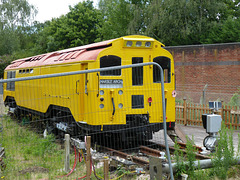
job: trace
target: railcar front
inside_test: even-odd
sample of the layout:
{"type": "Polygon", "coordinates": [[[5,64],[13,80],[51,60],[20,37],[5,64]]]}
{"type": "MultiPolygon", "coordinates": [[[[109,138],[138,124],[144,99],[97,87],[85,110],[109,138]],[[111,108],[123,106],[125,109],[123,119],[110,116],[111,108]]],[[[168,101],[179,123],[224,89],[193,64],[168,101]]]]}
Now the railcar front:
{"type": "MultiPolygon", "coordinates": [[[[150,66],[135,67],[131,68],[103,71],[86,75],[84,105],[85,105],[84,114],[88,127],[94,131],[104,132],[110,136],[117,134],[121,141],[140,141],[152,138],[153,133],[163,129],[162,104],[161,90],[160,71],[157,66],[150,66]]],[[[175,124],[175,84],[174,63],[171,54],[163,48],[161,43],[151,38],[144,36],[126,36],[112,41],[110,46],[99,53],[97,60],[93,63],[87,65],[86,69],[94,69],[135,64],[139,63],[156,62],[161,66],[164,72],[165,98],[167,121],[167,125],[169,129],[173,128],[175,124]]],[[[85,121],[79,123],[85,123],[85,121]]]]}

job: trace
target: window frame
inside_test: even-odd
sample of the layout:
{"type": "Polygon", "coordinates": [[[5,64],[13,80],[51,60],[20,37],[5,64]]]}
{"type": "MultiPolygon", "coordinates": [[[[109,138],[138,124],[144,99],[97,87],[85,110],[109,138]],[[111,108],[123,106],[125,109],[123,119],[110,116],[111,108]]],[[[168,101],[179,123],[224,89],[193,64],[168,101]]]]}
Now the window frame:
{"type": "MultiPolygon", "coordinates": [[[[153,62],[157,63],[158,64],[162,67],[163,71],[163,74],[165,78],[164,79],[164,83],[171,83],[172,80],[171,75],[171,59],[169,57],[165,56],[157,56],[153,58],[153,62]],[[169,64],[168,62],[169,67],[168,68],[164,68],[162,63],[162,66],[159,61],[158,63],[157,60],[160,61],[167,61],[168,59],[169,64]],[[168,74],[168,80],[169,81],[165,82],[166,75],[165,77],[165,72],[164,70],[166,69],[170,72],[166,73],[168,74]],[[159,60],[156,58],[160,58],[159,60]]],[[[153,83],[161,83],[161,77],[156,75],[160,74],[160,72],[158,68],[159,67],[153,66],[153,83]]]]}
{"type": "MultiPolygon", "coordinates": [[[[118,56],[114,55],[107,55],[100,57],[99,62],[99,64],[100,68],[104,68],[117,66],[121,66],[122,64],[122,58],[118,56]],[[107,59],[103,61],[109,61],[110,63],[109,59],[110,61],[111,57],[113,58],[117,58],[114,60],[119,61],[120,61],[120,64],[114,65],[106,66],[107,63],[103,64],[105,65],[103,67],[101,63],[103,60],[103,58],[107,58],[107,59]]],[[[122,69],[117,69],[119,70],[102,71],[100,72],[100,76],[121,76],[122,74],[122,69]],[[110,72],[117,72],[115,73],[108,73],[110,72]]]]}

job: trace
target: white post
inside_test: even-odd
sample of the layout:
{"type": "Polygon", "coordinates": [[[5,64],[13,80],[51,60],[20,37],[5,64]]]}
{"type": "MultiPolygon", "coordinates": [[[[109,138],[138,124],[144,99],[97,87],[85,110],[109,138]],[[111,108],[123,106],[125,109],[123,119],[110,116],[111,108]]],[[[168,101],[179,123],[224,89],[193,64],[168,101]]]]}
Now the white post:
{"type": "Polygon", "coordinates": [[[69,172],[70,168],[70,135],[69,134],[65,134],[65,163],[64,170],[67,174],[69,172]]]}

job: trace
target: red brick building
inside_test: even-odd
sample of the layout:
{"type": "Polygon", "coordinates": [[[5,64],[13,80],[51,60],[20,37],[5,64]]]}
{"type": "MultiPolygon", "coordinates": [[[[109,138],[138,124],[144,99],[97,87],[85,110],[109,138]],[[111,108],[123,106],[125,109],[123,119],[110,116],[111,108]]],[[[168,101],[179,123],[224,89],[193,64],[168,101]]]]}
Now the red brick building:
{"type": "Polygon", "coordinates": [[[205,86],[205,102],[208,102],[210,100],[222,100],[228,103],[233,94],[237,92],[240,87],[240,43],[225,43],[223,44],[197,45],[193,45],[170,47],[166,47],[172,54],[174,58],[175,62],[176,82],[176,87],[178,94],[176,99],[181,99],[184,97],[196,103],[202,102],[203,96],[203,91],[205,86]]]}

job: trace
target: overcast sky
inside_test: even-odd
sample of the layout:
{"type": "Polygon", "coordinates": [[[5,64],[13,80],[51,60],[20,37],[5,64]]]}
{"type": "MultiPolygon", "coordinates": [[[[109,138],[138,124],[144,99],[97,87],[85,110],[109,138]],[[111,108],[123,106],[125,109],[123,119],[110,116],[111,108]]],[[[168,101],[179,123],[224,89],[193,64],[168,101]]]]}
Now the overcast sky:
{"type": "MultiPolygon", "coordinates": [[[[82,0],[28,0],[29,3],[35,6],[35,7],[38,11],[38,13],[36,17],[35,18],[36,21],[43,22],[47,20],[51,20],[53,18],[60,17],[60,16],[68,13],[69,11],[69,5],[73,6],[80,2],[84,1],[82,0]]],[[[98,0],[93,0],[95,8],[97,6],[98,0]]]]}

